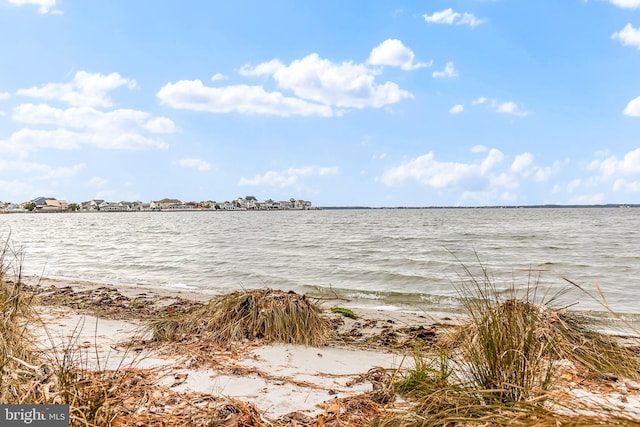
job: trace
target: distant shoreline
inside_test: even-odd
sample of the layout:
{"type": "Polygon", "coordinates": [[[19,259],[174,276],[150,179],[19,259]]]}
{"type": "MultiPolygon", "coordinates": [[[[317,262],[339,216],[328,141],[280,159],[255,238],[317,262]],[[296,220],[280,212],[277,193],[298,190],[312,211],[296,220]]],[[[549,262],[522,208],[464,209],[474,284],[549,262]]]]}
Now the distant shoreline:
{"type": "Polygon", "coordinates": [[[394,206],[382,207],[360,206],[326,206],[314,207],[310,209],[232,209],[228,210],[222,209],[177,209],[143,210],[117,211],[44,211],[39,212],[35,211],[0,211],[0,214],[21,214],[66,213],[81,214],[85,213],[94,214],[132,213],[153,212],[258,212],[280,212],[303,211],[336,210],[431,210],[454,209],[466,210],[479,209],[603,209],[626,208],[640,208],[640,204],[611,204],[589,205],[561,205],[550,204],[546,205],[507,205],[503,206],[499,205],[481,206],[394,206]]]}
{"type": "Polygon", "coordinates": [[[408,206],[386,207],[351,206],[325,206],[319,207],[319,209],[326,210],[357,210],[380,209],[519,209],[523,208],[534,209],[548,208],[546,209],[569,208],[640,208],[640,204],[610,204],[588,205],[566,205],[547,204],[543,205],[508,205],[470,206],[408,206]]]}

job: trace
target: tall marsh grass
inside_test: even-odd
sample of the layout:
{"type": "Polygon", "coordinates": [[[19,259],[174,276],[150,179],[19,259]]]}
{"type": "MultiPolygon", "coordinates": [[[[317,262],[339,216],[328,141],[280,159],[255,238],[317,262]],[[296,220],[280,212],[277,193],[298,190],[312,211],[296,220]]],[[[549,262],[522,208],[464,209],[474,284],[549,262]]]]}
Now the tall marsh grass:
{"type": "Polygon", "coordinates": [[[22,253],[13,249],[8,238],[0,251],[0,403],[9,403],[22,399],[24,394],[29,372],[23,369],[27,366],[32,366],[36,358],[33,339],[27,328],[27,322],[35,319],[35,312],[33,306],[35,302],[33,294],[25,291],[22,282],[22,253]]]}
{"type": "Polygon", "coordinates": [[[464,272],[457,287],[462,300],[467,321],[439,339],[439,354],[430,354],[417,349],[413,365],[396,384],[396,391],[414,403],[411,411],[382,419],[380,425],[425,426],[487,425],[640,425],[633,417],[616,414],[605,408],[590,408],[592,412],[585,412],[583,406],[555,392],[562,364],[569,363],[585,377],[596,379],[612,374],[627,378],[638,378],[640,371],[640,356],[619,344],[613,337],[594,331],[586,318],[571,313],[557,304],[564,292],[549,294],[544,291],[537,276],[530,272],[523,287],[512,282],[506,289],[498,289],[484,265],[480,264],[479,274],[463,266],[464,272]]]}

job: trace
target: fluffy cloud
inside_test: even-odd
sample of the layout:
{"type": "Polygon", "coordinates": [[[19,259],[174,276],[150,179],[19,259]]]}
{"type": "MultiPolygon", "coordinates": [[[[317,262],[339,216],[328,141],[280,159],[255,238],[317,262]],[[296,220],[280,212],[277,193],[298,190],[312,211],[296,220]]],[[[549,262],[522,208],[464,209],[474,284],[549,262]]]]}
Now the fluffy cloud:
{"type": "Polygon", "coordinates": [[[457,104],[453,106],[449,111],[450,114],[459,114],[463,112],[464,112],[464,106],[461,104],[457,104]]]}
{"type": "Polygon", "coordinates": [[[396,103],[405,98],[412,98],[413,94],[399,88],[397,84],[389,81],[381,84],[376,83],[375,78],[379,71],[370,68],[363,64],[355,64],[349,61],[337,64],[325,59],[314,53],[298,60],[294,60],[287,66],[276,60],[260,64],[255,67],[244,67],[245,75],[270,75],[277,83],[280,88],[290,90],[298,97],[308,101],[314,101],[322,104],[345,108],[361,108],[370,107],[377,108],[390,104],[396,103]]]}
{"type": "Polygon", "coordinates": [[[221,73],[216,73],[211,77],[211,81],[216,82],[214,81],[224,80],[228,79],[228,77],[221,73]]]}
{"type": "Polygon", "coordinates": [[[440,71],[434,71],[431,75],[435,78],[453,78],[458,76],[458,74],[457,70],[456,70],[453,62],[448,62],[445,67],[444,70],[440,71]]]}
{"type": "Polygon", "coordinates": [[[626,46],[631,46],[635,47],[640,50],[640,28],[634,28],[631,23],[628,23],[623,29],[619,31],[612,34],[612,39],[616,39],[620,41],[620,43],[626,46]]]}
{"type": "Polygon", "coordinates": [[[49,165],[40,163],[25,161],[9,161],[0,159],[0,171],[8,171],[24,173],[29,175],[32,179],[45,181],[53,179],[69,177],[75,176],[80,171],[86,167],[86,163],[80,163],[70,167],[53,167],[49,165]]]}
{"type": "Polygon", "coordinates": [[[28,5],[33,5],[38,6],[38,12],[41,14],[49,14],[47,13],[55,14],[59,14],[63,13],[59,10],[52,9],[56,4],[56,0],[9,0],[9,3],[19,6],[28,5]]]}
{"type": "Polygon", "coordinates": [[[107,93],[119,87],[125,86],[131,89],[135,88],[136,84],[135,80],[122,77],[119,73],[115,72],[105,75],[98,73],[89,73],[85,71],[79,71],[74,76],[73,81],[66,83],[49,83],[43,86],[26,89],[21,89],[17,91],[18,95],[43,99],[62,101],[74,106],[101,107],[108,107],[112,106],[112,102],[107,93]]]}
{"type": "Polygon", "coordinates": [[[201,171],[205,171],[210,169],[210,163],[200,159],[194,158],[189,158],[185,159],[178,160],[178,165],[182,167],[192,168],[201,171]]]}
{"type": "Polygon", "coordinates": [[[401,186],[409,182],[416,182],[420,185],[438,190],[459,189],[465,190],[462,199],[473,199],[480,201],[489,196],[494,199],[511,200],[515,195],[504,191],[518,188],[522,179],[538,182],[545,181],[562,166],[562,162],[555,162],[551,167],[543,167],[535,164],[533,155],[528,152],[517,155],[510,165],[502,165],[505,157],[501,151],[478,145],[470,149],[474,153],[485,153],[483,158],[470,162],[443,162],[436,160],[435,155],[431,152],[388,169],[383,174],[378,180],[387,186],[401,186]]]}
{"type": "Polygon", "coordinates": [[[524,153],[516,156],[510,168],[512,172],[521,173],[525,173],[526,170],[532,166],[533,162],[533,155],[528,152],[524,153]]]}
{"type": "Polygon", "coordinates": [[[378,46],[372,49],[368,61],[371,65],[384,65],[400,67],[402,69],[408,71],[431,66],[432,62],[426,63],[420,62],[414,63],[415,56],[413,51],[405,46],[399,39],[387,39],[378,46]]]}
{"type": "Polygon", "coordinates": [[[509,101],[510,102],[496,103],[492,104],[493,108],[500,113],[505,113],[523,117],[528,115],[528,112],[523,110],[516,103],[509,101]]]}
{"type": "Polygon", "coordinates": [[[520,177],[527,178],[531,177],[534,181],[541,182],[547,181],[555,172],[559,170],[562,165],[567,162],[556,161],[553,165],[544,167],[536,165],[534,162],[534,156],[529,152],[516,155],[509,169],[509,173],[520,177]]]}
{"type": "Polygon", "coordinates": [[[577,189],[582,183],[582,180],[578,178],[571,181],[567,184],[567,192],[571,193],[577,189]]]}
{"type": "Polygon", "coordinates": [[[422,15],[427,23],[445,24],[452,25],[452,24],[459,25],[467,25],[473,28],[485,22],[487,19],[478,19],[472,14],[466,12],[462,14],[457,12],[454,12],[452,8],[450,8],[428,15],[429,14],[422,15]]]}
{"type": "Polygon", "coordinates": [[[616,6],[623,8],[635,9],[640,7],[640,0],[609,0],[610,2],[616,6]]]}
{"type": "Polygon", "coordinates": [[[391,168],[385,171],[381,178],[382,183],[388,186],[399,186],[408,181],[415,181],[425,186],[440,189],[454,187],[466,180],[487,176],[491,170],[503,160],[504,156],[502,152],[496,149],[491,149],[483,160],[478,163],[442,162],[436,160],[434,154],[430,152],[391,168]]]}
{"type": "Polygon", "coordinates": [[[262,86],[235,85],[223,87],[212,87],[206,86],[199,80],[182,80],[175,83],[169,83],[160,89],[157,96],[161,103],[168,105],[174,108],[215,113],[226,113],[237,112],[247,114],[260,114],[287,117],[296,115],[303,116],[317,115],[327,117],[338,114],[330,106],[316,104],[293,97],[286,97],[280,92],[266,92],[262,86]]]}
{"type": "Polygon", "coordinates": [[[4,100],[9,99],[11,95],[7,92],[0,92],[0,100],[4,100]]]}
{"type": "Polygon", "coordinates": [[[86,144],[108,149],[117,149],[168,148],[167,144],[162,141],[146,135],[143,133],[165,133],[174,128],[173,121],[163,117],[152,119],[149,114],[141,111],[125,109],[103,112],[90,107],[76,107],[61,109],[44,104],[21,104],[14,109],[13,118],[16,122],[32,125],[53,125],[58,129],[35,129],[25,128],[15,132],[3,143],[5,150],[16,153],[24,157],[30,152],[45,148],[66,150],[79,149],[86,144]]]}
{"type": "Polygon", "coordinates": [[[640,117],[640,97],[637,97],[629,102],[623,112],[624,115],[636,117],[640,117]]]}
{"type": "Polygon", "coordinates": [[[161,117],[152,119],[150,114],[142,111],[129,109],[121,109],[105,112],[89,107],[73,107],[66,109],[60,109],[44,104],[23,104],[14,108],[13,119],[19,123],[42,125],[53,125],[68,128],[82,129],[109,133],[118,132],[135,131],[144,128],[153,133],[170,133],[175,131],[175,125],[169,118],[161,117]]]}
{"type": "Polygon", "coordinates": [[[520,106],[514,102],[510,101],[505,102],[501,102],[495,99],[491,99],[491,100],[486,97],[480,97],[473,100],[471,105],[486,105],[490,108],[499,113],[503,113],[523,117],[527,116],[529,113],[520,106]]]}
{"type": "Polygon", "coordinates": [[[176,130],[175,124],[172,120],[165,117],[159,117],[146,121],[142,126],[147,130],[152,133],[161,133],[165,134],[174,133],[176,130]]]}
{"type": "Polygon", "coordinates": [[[381,108],[408,98],[414,98],[412,94],[391,81],[379,82],[378,77],[383,71],[379,66],[397,66],[404,70],[414,70],[431,64],[415,62],[415,54],[398,39],[388,39],[373,49],[366,63],[355,63],[351,61],[335,63],[314,53],[300,59],[296,59],[287,64],[275,59],[255,65],[243,65],[238,72],[244,77],[271,77],[279,90],[267,90],[264,86],[242,84],[216,87],[206,86],[199,80],[183,80],[167,84],[158,91],[157,96],[160,102],[175,108],[216,113],[232,113],[273,115],[282,117],[299,116],[317,116],[328,117],[340,115],[347,109],[381,108]]]}
{"type": "Polygon", "coordinates": [[[259,185],[275,187],[286,187],[291,186],[297,183],[300,177],[311,176],[325,176],[338,174],[340,168],[336,167],[306,167],[302,168],[292,168],[282,171],[268,171],[261,175],[257,174],[252,178],[241,178],[238,183],[240,186],[259,186],[259,185]]]}
{"type": "Polygon", "coordinates": [[[625,154],[622,159],[619,160],[616,156],[610,156],[600,160],[596,160],[590,163],[587,169],[599,171],[603,180],[608,180],[613,177],[622,176],[640,175],[640,147],[625,154]]]}

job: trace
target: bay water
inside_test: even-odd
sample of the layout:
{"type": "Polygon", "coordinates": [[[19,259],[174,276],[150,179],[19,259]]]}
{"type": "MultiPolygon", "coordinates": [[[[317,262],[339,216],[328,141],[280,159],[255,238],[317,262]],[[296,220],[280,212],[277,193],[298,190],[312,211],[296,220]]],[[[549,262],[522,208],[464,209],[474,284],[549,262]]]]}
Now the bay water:
{"type": "Polygon", "coordinates": [[[196,292],[218,294],[235,290],[267,287],[321,295],[338,295],[355,303],[391,310],[400,307],[435,307],[445,310],[458,310],[460,282],[468,277],[466,269],[478,280],[483,280],[482,267],[499,290],[514,287],[520,289],[536,284],[550,296],[567,289],[560,303],[593,312],[606,312],[601,304],[569,285],[563,278],[567,278],[596,295],[598,283],[612,309],[632,318],[640,319],[640,208],[471,208],[467,209],[361,209],[266,212],[256,211],[229,211],[33,214],[0,214],[0,236],[23,255],[22,265],[25,274],[56,278],[91,281],[110,285],[192,290],[196,292]]]}

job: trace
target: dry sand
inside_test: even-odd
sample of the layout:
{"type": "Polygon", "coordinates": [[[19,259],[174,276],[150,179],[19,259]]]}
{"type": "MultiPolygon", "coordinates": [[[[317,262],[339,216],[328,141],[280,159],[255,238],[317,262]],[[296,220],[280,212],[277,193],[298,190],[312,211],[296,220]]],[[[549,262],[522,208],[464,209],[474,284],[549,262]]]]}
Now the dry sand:
{"type": "MultiPolygon", "coordinates": [[[[276,419],[286,414],[299,413],[312,417],[327,413],[333,402],[372,391],[372,382],[362,381],[370,372],[381,371],[394,375],[411,365],[411,350],[416,334],[429,334],[435,325],[457,323],[446,313],[427,314],[416,311],[357,310],[359,319],[345,319],[340,327],[343,334],[355,338],[319,348],[292,345],[249,343],[226,350],[197,354],[150,345],[143,327],[146,312],[189,300],[208,300],[210,296],[190,291],[149,289],[137,287],[120,287],[117,294],[137,302],[129,311],[115,310],[109,315],[108,307],[97,316],[91,301],[98,302],[111,292],[102,285],[85,282],[74,282],[46,279],[32,279],[31,283],[44,291],[39,295],[44,302],[56,294],[50,290],[68,287],[68,293],[83,294],[88,304],[70,303],[39,306],[39,313],[43,322],[32,325],[43,351],[51,355],[70,345],[81,350],[82,362],[88,368],[115,369],[124,368],[150,369],[154,372],[156,384],[181,394],[197,393],[228,397],[254,404],[268,419],[276,419]]],[[[570,383],[567,390],[577,397],[608,405],[618,411],[640,418],[640,398],[637,383],[622,380],[597,390],[587,389],[578,383],[570,383]]],[[[395,407],[402,407],[402,401],[396,400],[395,407]]],[[[339,306],[348,306],[347,302],[341,301],[339,306]]]]}

